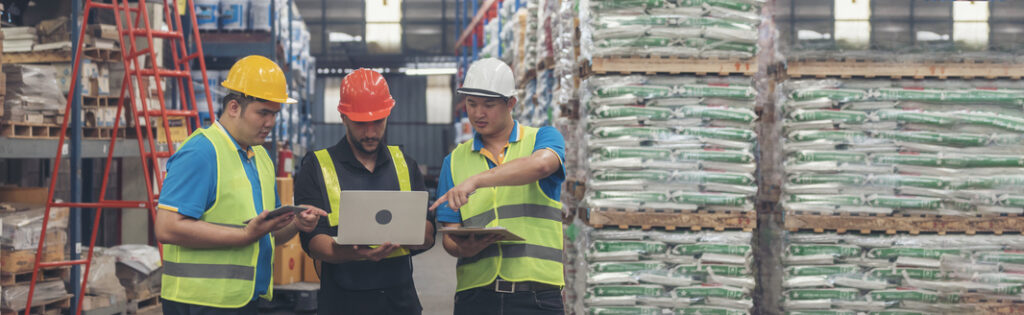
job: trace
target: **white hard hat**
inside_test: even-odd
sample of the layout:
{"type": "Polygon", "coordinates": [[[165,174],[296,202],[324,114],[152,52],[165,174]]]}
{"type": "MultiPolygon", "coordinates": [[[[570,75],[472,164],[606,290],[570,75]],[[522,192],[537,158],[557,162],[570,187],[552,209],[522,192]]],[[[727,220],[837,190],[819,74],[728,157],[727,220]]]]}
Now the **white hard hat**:
{"type": "Polygon", "coordinates": [[[457,89],[458,94],[488,97],[512,97],[515,89],[515,80],[511,68],[503,62],[495,58],[487,58],[476,61],[470,65],[461,88],[457,89]]]}

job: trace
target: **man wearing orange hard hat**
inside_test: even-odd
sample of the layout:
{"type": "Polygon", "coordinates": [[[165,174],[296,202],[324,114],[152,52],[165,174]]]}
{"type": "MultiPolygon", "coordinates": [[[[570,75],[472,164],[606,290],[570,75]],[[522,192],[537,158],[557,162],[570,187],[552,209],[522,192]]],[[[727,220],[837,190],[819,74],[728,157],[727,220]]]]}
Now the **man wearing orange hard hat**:
{"type": "Polygon", "coordinates": [[[282,103],[295,103],[288,96],[284,73],[276,63],[262,56],[249,56],[236,61],[222,85],[230,91],[223,99],[223,115],[210,127],[196,130],[167,161],[167,175],[162,188],[155,225],[155,235],[163,245],[163,271],[161,287],[164,314],[258,314],[257,302],[260,297],[271,301],[273,293],[272,278],[274,244],[288,242],[299,230],[312,231],[325,211],[308,206],[296,215],[291,212],[275,217],[269,215],[282,204],[276,193],[274,167],[267,152],[262,146],[273,127],[282,103]]]}
{"type": "Polygon", "coordinates": [[[335,145],[306,156],[295,180],[295,203],[315,205],[329,212],[311,233],[300,233],[303,249],[315,260],[322,263],[320,275],[321,288],[318,294],[318,312],[322,314],[421,314],[421,308],[412,277],[412,256],[425,251],[433,246],[435,226],[430,213],[425,220],[425,243],[419,246],[403,246],[387,243],[376,246],[362,246],[340,245],[335,242],[339,217],[340,190],[426,191],[425,184],[416,161],[404,154],[398,146],[387,145],[385,140],[387,119],[395,105],[385,78],[378,72],[367,69],[357,69],[341,81],[339,111],[347,134],[335,145]]]}

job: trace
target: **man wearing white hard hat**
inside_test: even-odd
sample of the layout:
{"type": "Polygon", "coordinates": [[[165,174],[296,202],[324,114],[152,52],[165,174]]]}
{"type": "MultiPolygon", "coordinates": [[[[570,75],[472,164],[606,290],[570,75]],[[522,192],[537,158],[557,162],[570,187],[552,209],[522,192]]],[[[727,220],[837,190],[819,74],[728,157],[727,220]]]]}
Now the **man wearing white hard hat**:
{"type": "Polygon", "coordinates": [[[508,65],[492,57],[474,62],[469,68],[462,86],[458,89],[475,132],[472,139],[460,145],[444,159],[437,191],[442,196],[430,207],[437,210],[437,219],[446,227],[502,227],[521,237],[525,241],[499,241],[500,237],[491,235],[460,236],[444,235],[443,246],[448,253],[458,258],[454,314],[564,314],[561,292],[564,283],[562,257],[563,253],[560,192],[565,176],[564,165],[565,145],[563,136],[553,127],[534,128],[522,125],[511,117],[517,100],[513,95],[516,86],[513,74],[508,65]]]}

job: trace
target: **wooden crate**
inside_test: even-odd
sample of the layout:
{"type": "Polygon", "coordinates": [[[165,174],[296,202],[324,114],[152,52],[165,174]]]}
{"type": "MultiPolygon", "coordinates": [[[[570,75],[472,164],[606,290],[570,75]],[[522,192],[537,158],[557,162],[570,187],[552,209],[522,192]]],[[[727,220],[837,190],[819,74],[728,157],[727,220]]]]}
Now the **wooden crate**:
{"type": "Polygon", "coordinates": [[[653,56],[649,57],[594,57],[589,68],[582,70],[584,74],[614,74],[618,73],[625,74],[689,74],[704,75],[715,74],[723,76],[734,74],[750,76],[757,72],[758,67],[757,58],[746,59],[730,58],[697,58],[653,56]]]}
{"type": "Polygon", "coordinates": [[[627,229],[631,227],[639,227],[645,230],[655,227],[661,227],[670,231],[678,229],[689,229],[695,231],[710,229],[718,231],[729,229],[740,229],[746,231],[751,231],[757,227],[756,212],[752,211],[730,211],[698,210],[694,211],[665,209],[626,209],[604,208],[593,208],[580,214],[585,215],[587,223],[593,227],[600,228],[607,226],[616,226],[622,229],[627,229]]]}
{"type": "Polygon", "coordinates": [[[127,312],[130,314],[134,314],[147,313],[153,310],[161,308],[160,296],[160,292],[154,292],[147,295],[137,299],[129,301],[127,305],[127,312]]]}
{"type": "Polygon", "coordinates": [[[959,216],[951,216],[920,214],[891,214],[887,215],[852,213],[824,213],[800,211],[790,211],[785,214],[785,228],[790,231],[811,230],[815,232],[834,231],[838,233],[844,233],[848,231],[858,231],[863,234],[868,234],[874,232],[884,232],[888,234],[894,234],[898,232],[906,232],[910,234],[918,234],[922,232],[932,232],[942,235],[948,233],[964,233],[970,235],[979,232],[990,232],[996,234],[1007,232],[1019,233],[1024,231],[1024,215],[1014,214],[982,214],[959,216]]]}
{"type": "MultiPolygon", "coordinates": [[[[11,286],[25,284],[29,284],[32,278],[32,270],[15,273],[0,273],[0,286],[6,287],[11,286]]],[[[41,270],[37,276],[37,281],[64,280],[68,280],[70,273],[70,266],[65,266],[63,267],[54,267],[41,270]]]]}
{"type": "Polygon", "coordinates": [[[4,122],[0,122],[0,136],[12,138],[31,138],[40,139],[55,138],[59,136],[61,126],[53,124],[27,123],[21,122],[2,121],[4,122]]]}
{"type": "MultiPolygon", "coordinates": [[[[64,310],[70,309],[70,302],[72,295],[68,293],[66,296],[58,299],[54,299],[46,301],[33,300],[33,305],[30,310],[29,314],[40,314],[51,315],[62,314],[64,310]]],[[[17,309],[6,309],[0,310],[0,315],[15,315],[24,314],[25,308],[21,307],[17,309]]]]}

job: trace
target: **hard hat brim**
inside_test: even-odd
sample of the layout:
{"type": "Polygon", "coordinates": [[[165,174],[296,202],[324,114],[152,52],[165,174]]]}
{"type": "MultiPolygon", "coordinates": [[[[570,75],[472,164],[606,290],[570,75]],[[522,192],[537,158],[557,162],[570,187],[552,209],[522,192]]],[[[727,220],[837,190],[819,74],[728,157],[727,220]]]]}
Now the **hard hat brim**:
{"type": "Polygon", "coordinates": [[[369,112],[348,112],[342,111],[341,113],[353,121],[362,122],[368,122],[375,121],[389,117],[394,105],[380,110],[369,112]]]}
{"type": "Polygon", "coordinates": [[[459,94],[475,96],[497,98],[507,98],[512,96],[510,95],[503,95],[499,93],[487,90],[470,88],[460,88],[456,90],[459,94]]]}

